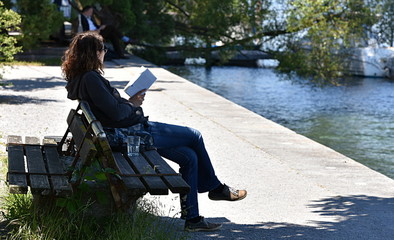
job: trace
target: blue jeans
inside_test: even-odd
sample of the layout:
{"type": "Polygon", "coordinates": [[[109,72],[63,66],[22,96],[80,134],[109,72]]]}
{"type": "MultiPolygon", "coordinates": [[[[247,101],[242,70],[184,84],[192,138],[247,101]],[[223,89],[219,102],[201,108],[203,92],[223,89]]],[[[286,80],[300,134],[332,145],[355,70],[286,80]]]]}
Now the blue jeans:
{"type": "Polygon", "coordinates": [[[197,130],[191,128],[180,126],[156,122],[149,122],[149,127],[145,129],[152,135],[154,141],[154,145],[161,156],[177,163],[180,167],[180,172],[183,178],[191,187],[191,191],[186,195],[181,197],[182,218],[189,219],[199,216],[197,192],[201,193],[209,191],[217,187],[221,184],[216,175],[210,159],[205,147],[201,133],[197,130]]]}

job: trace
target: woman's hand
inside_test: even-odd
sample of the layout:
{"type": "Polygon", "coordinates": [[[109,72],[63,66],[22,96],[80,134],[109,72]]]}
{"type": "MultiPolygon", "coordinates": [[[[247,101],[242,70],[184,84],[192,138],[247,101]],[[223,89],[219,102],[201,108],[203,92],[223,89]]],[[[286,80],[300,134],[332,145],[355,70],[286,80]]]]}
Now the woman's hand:
{"type": "Polygon", "coordinates": [[[134,96],[130,97],[128,101],[132,103],[134,107],[140,107],[142,104],[144,100],[146,93],[146,89],[145,89],[143,90],[142,90],[135,94],[134,96]]]}

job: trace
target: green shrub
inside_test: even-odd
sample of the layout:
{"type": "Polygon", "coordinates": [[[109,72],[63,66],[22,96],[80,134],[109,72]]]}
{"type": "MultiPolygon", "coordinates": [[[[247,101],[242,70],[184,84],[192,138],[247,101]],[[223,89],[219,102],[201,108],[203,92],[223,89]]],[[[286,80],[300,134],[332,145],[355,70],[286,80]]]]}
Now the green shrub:
{"type": "Polygon", "coordinates": [[[26,49],[34,48],[40,41],[49,39],[50,35],[61,30],[64,18],[61,12],[57,10],[57,6],[49,0],[17,0],[17,8],[22,17],[22,22],[21,26],[22,34],[22,39],[21,39],[23,47],[26,49]]]}
{"type": "MultiPolygon", "coordinates": [[[[16,31],[19,29],[19,25],[21,21],[20,15],[13,11],[5,8],[2,2],[0,0],[0,69],[5,62],[13,61],[13,56],[17,53],[21,51],[21,47],[16,46],[18,40],[14,37],[9,35],[9,31],[16,31]]],[[[0,79],[3,77],[0,71],[0,79]]]]}
{"type": "Polygon", "coordinates": [[[0,0],[0,46],[1,44],[0,51],[0,62],[11,61],[13,60],[13,55],[20,51],[22,49],[16,46],[17,41],[15,37],[10,36],[8,33],[11,31],[15,31],[19,29],[18,25],[21,23],[20,15],[13,11],[8,9],[5,9],[3,4],[0,0]]]}

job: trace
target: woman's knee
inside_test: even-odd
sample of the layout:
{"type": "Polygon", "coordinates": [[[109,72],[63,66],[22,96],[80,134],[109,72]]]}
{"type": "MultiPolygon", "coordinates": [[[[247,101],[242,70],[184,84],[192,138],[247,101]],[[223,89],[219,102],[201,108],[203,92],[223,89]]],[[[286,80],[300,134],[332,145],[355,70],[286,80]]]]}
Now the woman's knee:
{"type": "Polygon", "coordinates": [[[193,137],[195,140],[195,141],[199,142],[197,141],[202,141],[202,135],[200,131],[196,129],[192,128],[189,127],[189,131],[192,133],[193,137]]]}

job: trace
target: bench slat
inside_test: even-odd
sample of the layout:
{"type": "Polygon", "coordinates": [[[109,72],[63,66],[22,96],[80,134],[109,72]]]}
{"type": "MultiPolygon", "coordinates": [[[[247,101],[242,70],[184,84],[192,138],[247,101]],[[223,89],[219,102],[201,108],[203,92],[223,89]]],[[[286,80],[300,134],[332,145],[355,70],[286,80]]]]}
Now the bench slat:
{"type": "Polygon", "coordinates": [[[77,147],[81,146],[80,152],[81,166],[89,165],[91,161],[94,157],[97,152],[96,148],[90,138],[85,138],[87,130],[83,123],[80,116],[78,114],[77,115],[75,110],[71,110],[68,118],[68,121],[70,125],[69,128],[73,136],[73,138],[77,147]],[[71,114],[72,111],[75,115],[71,114]],[[82,147],[81,145],[82,141],[83,142],[82,147]]]}
{"type": "MultiPolygon", "coordinates": [[[[57,146],[55,145],[44,145],[43,147],[45,154],[47,162],[48,168],[50,174],[64,174],[65,172],[64,166],[60,160],[59,157],[57,150],[57,146]]],[[[55,195],[60,196],[68,196],[72,194],[72,188],[68,181],[68,180],[67,176],[65,176],[51,175],[50,177],[55,195]]]]}
{"type": "MultiPolygon", "coordinates": [[[[167,195],[168,193],[168,188],[159,176],[143,176],[145,177],[141,177],[142,182],[144,183],[148,190],[150,194],[155,195],[167,195]]],[[[134,168],[137,173],[144,174],[155,174],[155,172],[148,162],[145,159],[140,153],[138,156],[132,156],[131,158],[127,156],[127,158],[132,167],[134,168]]]]}
{"type": "Polygon", "coordinates": [[[7,137],[7,143],[22,144],[22,138],[23,137],[14,135],[10,135],[8,136],[7,137]]]}
{"type": "MultiPolygon", "coordinates": [[[[147,191],[144,185],[140,180],[138,177],[132,177],[122,176],[122,180],[131,195],[137,195],[141,194],[141,195],[147,191]]],[[[135,174],[134,170],[133,170],[124,157],[120,152],[113,152],[115,163],[117,166],[120,175],[125,174],[135,174]]]]}
{"type": "Polygon", "coordinates": [[[25,168],[24,153],[23,146],[19,145],[12,145],[13,144],[21,144],[23,139],[19,136],[7,136],[7,144],[12,144],[7,146],[8,156],[8,175],[9,189],[10,193],[17,194],[27,194],[28,188],[26,174],[16,174],[11,172],[26,172],[25,168]]]}
{"type": "Polygon", "coordinates": [[[93,143],[90,139],[86,139],[82,146],[80,150],[80,162],[81,166],[83,166],[90,165],[92,161],[96,155],[97,151],[93,143]]]}
{"type": "Polygon", "coordinates": [[[53,144],[57,145],[62,140],[62,136],[44,136],[43,141],[43,145],[48,144],[53,144]]]}
{"type": "MultiPolygon", "coordinates": [[[[44,161],[43,156],[40,145],[24,145],[25,149],[28,169],[29,173],[40,173],[47,174],[47,170],[46,170],[44,161]]],[[[30,180],[30,185],[32,194],[48,195],[51,191],[51,189],[49,181],[48,176],[42,175],[37,175],[33,174],[29,176],[30,180]]],[[[34,144],[39,143],[39,139],[32,137],[26,137],[25,142],[28,144],[34,144]]]]}
{"type": "Polygon", "coordinates": [[[25,139],[25,144],[29,144],[40,145],[40,139],[37,137],[26,136],[25,139]]]}
{"type": "MultiPolygon", "coordinates": [[[[144,154],[146,158],[153,166],[156,166],[155,169],[158,173],[167,174],[176,174],[176,173],[168,164],[158,153],[159,152],[151,150],[149,151],[143,152],[143,156],[144,154]]],[[[189,192],[190,191],[190,187],[189,186],[180,175],[178,176],[164,176],[162,177],[165,183],[169,186],[170,190],[174,193],[180,193],[185,194],[189,192]]]]}

